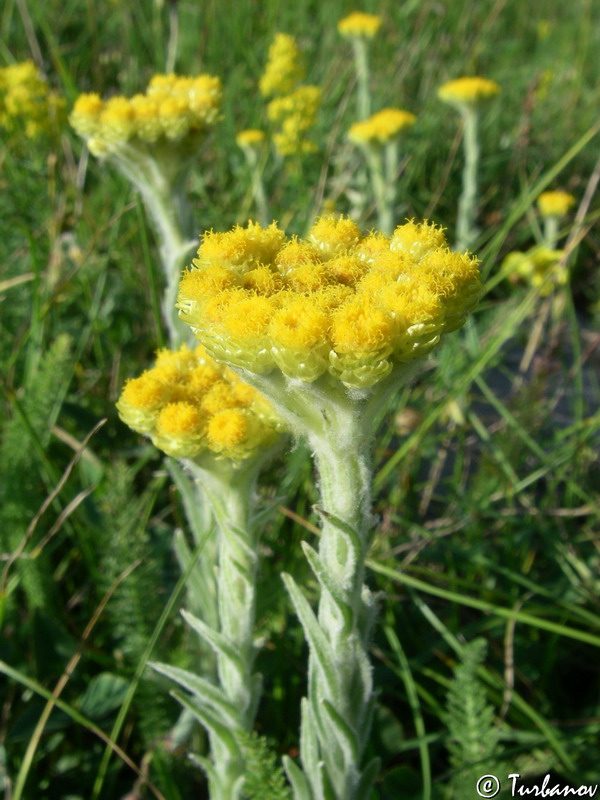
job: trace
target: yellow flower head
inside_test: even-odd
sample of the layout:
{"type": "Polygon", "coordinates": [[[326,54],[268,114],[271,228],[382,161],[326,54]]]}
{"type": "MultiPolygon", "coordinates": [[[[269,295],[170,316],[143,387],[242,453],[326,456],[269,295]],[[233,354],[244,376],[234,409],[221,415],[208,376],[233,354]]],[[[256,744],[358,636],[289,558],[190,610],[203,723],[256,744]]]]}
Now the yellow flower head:
{"type": "Polygon", "coordinates": [[[242,149],[247,148],[251,149],[260,147],[265,141],[265,132],[259,129],[247,129],[238,133],[236,137],[236,143],[242,149]]]}
{"type": "Polygon", "coordinates": [[[287,377],[313,382],[326,373],[350,387],[370,387],[388,375],[395,365],[422,357],[448,332],[461,326],[482,290],[476,258],[467,253],[452,253],[446,242],[443,229],[431,223],[410,221],[398,227],[391,238],[373,231],[365,237],[351,218],[322,217],[315,222],[306,239],[286,238],[278,228],[261,229],[269,236],[270,252],[264,249],[258,262],[248,256],[259,237],[255,225],[222,234],[208,233],[199,249],[199,257],[182,278],[178,302],[181,318],[191,326],[198,339],[220,360],[258,374],[280,369],[287,377]]]}
{"type": "Polygon", "coordinates": [[[23,133],[28,138],[34,138],[43,133],[55,133],[64,120],[65,100],[50,90],[48,83],[31,60],[0,68],[0,127],[11,133],[23,133]]]}
{"type": "Polygon", "coordinates": [[[537,203],[540,213],[544,217],[554,216],[559,217],[566,215],[570,208],[575,204],[576,200],[574,196],[562,190],[543,192],[538,198],[537,203]]]}
{"type": "Polygon", "coordinates": [[[479,102],[495,96],[501,91],[501,87],[495,82],[491,80],[479,77],[463,77],[448,82],[444,84],[439,88],[438,93],[439,98],[445,102],[456,105],[476,106],[479,102]]]}
{"type": "Polygon", "coordinates": [[[366,120],[353,124],[348,133],[349,139],[357,144],[384,143],[393,139],[399,135],[401,131],[415,123],[416,119],[415,115],[407,111],[394,108],[386,108],[374,114],[366,120]]]}
{"type": "Polygon", "coordinates": [[[278,129],[274,134],[273,138],[277,151],[283,156],[295,155],[315,151],[315,145],[306,138],[306,133],[314,126],[321,101],[321,91],[319,87],[310,85],[301,85],[289,94],[274,99],[267,105],[267,113],[269,120],[275,124],[278,129]]]}
{"type": "Polygon", "coordinates": [[[277,33],[274,40],[269,49],[267,63],[264,73],[259,82],[259,88],[262,95],[266,97],[282,95],[290,93],[304,79],[304,70],[302,65],[299,50],[295,38],[289,34],[277,33]]]}
{"type": "Polygon", "coordinates": [[[154,75],[144,94],[137,94],[130,98],[116,96],[104,101],[96,94],[83,94],[77,99],[69,119],[72,126],[78,134],[87,140],[91,151],[98,156],[107,156],[129,142],[142,149],[150,147],[159,140],[188,143],[189,137],[197,137],[218,120],[221,102],[221,86],[219,78],[209,75],[191,77],[171,75],[154,75]]]}
{"type": "Polygon", "coordinates": [[[372,14],[360,12],[354,12],[339,20],[337,28],[340,34],[345,37],[350,38],[357,37],[371,39],[377,34],[382,22],[381,17],[372,14]]]}
{"type": "Polygon", "coordinates": [[[159,350],[153,367],[125,384],[117,404],[120,418],[135,431],[149,436],[157,447],[173,457],[195,458],[206,452],[235,460],[241,460],[274,443],[280,429],[280,424],[269,403],[253,388],[245,384],[229,369],[215,362],[201,346],[192,351],[184,345],[177,351],[159,350]]]}

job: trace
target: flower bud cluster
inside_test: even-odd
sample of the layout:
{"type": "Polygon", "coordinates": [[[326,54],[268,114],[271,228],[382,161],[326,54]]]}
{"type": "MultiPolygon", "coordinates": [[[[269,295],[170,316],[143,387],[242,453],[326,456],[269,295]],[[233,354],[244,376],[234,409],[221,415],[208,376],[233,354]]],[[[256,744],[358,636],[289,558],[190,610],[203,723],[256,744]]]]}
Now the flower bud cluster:
{"type": "Polygon", "coordinates": [[[159,74],[152,78],[144,94],[137,94],[132,97],[116,96],[104,101],[95,93],[79,95],[70,117],[71,124],[77,133],[88,141],[89,150],[99,157],[109,155],[122,145],[130,142],[143,149],[160,141],[177,142],[196,136],[218,120],[221,103],[222,90],[219,78],[206,74],[195,77],[159,74]]]}
{"type": "Polygon", "coordinates": [[[135,431],[149,436],[156,447],[173,457],[195,458],[206,452],[234,460],[243,460],[255,454],[258,450],[274,443],[280,429],[279,421],[267,400],[253,388],[245,384],[230,370],[214,361],[201,346],[192,351],[184,345],[178,351],[158,350],[155,366],[126,383],[116,405],[121,419],[135,431]]]}
{"type": "Polygon", "coordinates": [[[274,126],[273,141],[279,154],[283,156],[292,156],[314,151],[317,147],[305,136],[314,125],[321,100],[321,90],[318,86],[300,85],[305,75],[295,38],[279,32],[270,48],[266,69],[259,83],[260,92],[265,96],[274,98],[267,105],[267,116],[274,126]]]}
{"type": "Polygon", "coordinates": [[[35,138],[41,134],[56,131],[64,120],[65,100],[52,90],[32,60],[0,68],[0,127],[11,133],[23,133],[28,138],[35,138]]]}
{"type": "Polygon", "coordinates": [[[316,222],[306,239],[288,238],[274,223],[266,229],[250,221],[245,228],[238,226],[226,233],[206,232],[192,266],[182,277],[178,302],[181,318],[191,326],[198,339],[216,359],[260,374],[279,368],[287,377],[312,382],[327,373],[349,387],[370,387],[386,377],[395,365],[423,357],[438,343],[442,335],[461,326],[482,291],[476,257],[450,251],[442,228],[427,222],[401,224],[390,238],[374,231],[364,236],[352,219],[323,217],[316,222]]]}
{"type": "Polygon", "coordinates": [[[533,248],[527,252],[515,251],[508,254],[503,261],[502,269],[507,272],[510,280],[515,283],[520,281],[524,281],[534,288],[539,289],[542,296],[547,296],[558,286],[564,286],[568,281],[568,270],[564,262],[565,251],[541,245],[533,248]]]}
{"type": "Polygon", "coordinates": [[[561,217],[565,216],[571,207],[575,204],[576,200],[574,196],[562,190],[543,192],[538,198],[537,202],[538,208],[542,217],[561,217]]]}
{"type": "Polygon", "coordinates": [[[491,80],[479,77],[462,77],[443,84],[438,91],[439,98],[445,102],[459,106],[476,107],[479,103],[496,95],[501,91],[501,87],[495,82],[491,80]]]}
{"type": "Polygon", "coordinates": [[[378,31],[382,21],[380,16],[362,12],[354,12],[338,21],[338,32],[343,36],[347,38],[361,38],[372,39],[378,31]]]}
{"type": "Polygon", "coordinates": [[[349,139],[356,144],[361,145],[383,144],[397,137],[401,131],[415,123],[416,119],[415,115],[407,111],[394,108],[386,108],[374,114],[367,119],[353,124],[349,130],[348,135],[349,139]]]}

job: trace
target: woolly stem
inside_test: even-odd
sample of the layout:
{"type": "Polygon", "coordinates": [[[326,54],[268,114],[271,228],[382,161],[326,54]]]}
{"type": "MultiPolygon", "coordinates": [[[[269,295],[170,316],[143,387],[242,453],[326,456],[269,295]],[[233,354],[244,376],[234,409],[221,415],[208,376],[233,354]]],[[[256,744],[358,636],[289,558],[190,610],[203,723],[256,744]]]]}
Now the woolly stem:
{"type": "Polygon", "coordinates": [[[457,221],[457,235],[456,250],[462,251],[472,246],[478,234],[475,222],[477,210],[479,146],[478,135],[478,110],[465,105],[460,107],[464,127],[463,138],[464,157],[463,180],[462,191],[459,203],[457,221]]]}
{"type": "Polygon", "coordinates": [[[554,215],[544,217],[544,221],[543,240],[545,245],[550,249],[556,249],[558,238],[559,216],[554,215]]]}
{"type": "Polygon", "coordinates": [[[394,184],[390,182],[384,166],[384,153],[380,145],[368,144],[363,147],[367,161],[378,214],[378,226],[386,235],[391,235],[394,225],[393,212],[394,184]]]}
{"type": "Polygon", "coordinates": [[[357,79],[357,110],[359,120],[363,120],[369,117],[371,112],[370,75],[368,53],[368,45],[366,40],[362,37],[353,37],[352,42],[357,79]]]}
{"type": "Polygon", "coordinates": [[[243,147],[243,151],[251,171],[251,187],[252,197],[256,206],[258,220],[263,227],[268,226],[271,219],[264,184],[262,179],[264,162],[260,164],[257,153],[252,147],[243,147]]]}

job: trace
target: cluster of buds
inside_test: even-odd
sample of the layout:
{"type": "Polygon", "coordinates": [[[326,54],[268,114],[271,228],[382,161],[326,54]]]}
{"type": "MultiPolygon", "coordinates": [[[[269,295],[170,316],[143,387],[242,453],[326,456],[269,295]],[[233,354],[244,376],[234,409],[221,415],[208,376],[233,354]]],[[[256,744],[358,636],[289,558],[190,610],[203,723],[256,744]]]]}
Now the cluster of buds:
{"type": "Polygon", "coordinates": [[[380,16],[362,12],[353,12],[339,21],[337,27],[340,34],[347,38],[359,38],[372,39],[378,31],[382,21],[380,16]]]}
{"type": "Polygon", "coordinates": [[[273,141],[279,154],[283,156],[292,156],[314,151],[316,146],[307,139],[307,133],[314,126],[321,99],[320,87],[300,84],[304,77],[304,71],[295,38],[279,32],[269,50],[267,65],[258,85],[263,96],[272,98],[267,107],[267,116],[274,126],[273,141]]]}
{"type": "Polygon", "coordinates": [[[144,94],[137,94],[132,97],[116,96],[104,101],[95,93],[79,95],[70,117],[71,124],[77,133],[87,140],[90,151],[99,157],[109,155],[128,143],[135,144],[138,149],[153,148],[162,141],[172,147],[172,143],[195,138],[218,120],[220,111],[222,90],[219,78],[206,74],[195,77],[159,74],[152,78],[144,94]]]}
{"type": "Polygon", "coordinates": [[[351,219],[323,217],[314,224],[306,239],[288,238],[274,223],[266,229],[252,222],[226,233],[206,232],[191,268],[182,276],[178,301],[181,318],[190,325],[200,342],[218,359],[254,373],[266,373],[278,367],[287,377],[311,383],[326,373],[349,387],[368,388],[386,377],[397,363],[408,363],[427,354],[443,334],[460,327],[482,292],[477,259],[469,254],[450,251],[442,229],[433,224],[409,222],[398,227],[390,238],[380,233],[363,234],[351,219]]]}
{"type": "Polygon", "coordinates": [[[51,89],[32,60],[0,68],[0,127],[11,133],[23,133],[28,138],[34,138],[44,133],[52,133],[57,131],[64,120],[65,100],[51,89]]]}
{"type": "Polygon", "coordinates": [[[268,401],[253,388],[241,382],[232,371],[214,361],[201,346],[192,351],[184,345],[177,352],[166,349],[158,351],[154,366],[126,383],[117,404],[120,417],[134,431],[149,436],[156,447],[172,457],[195,459],[206,453],[236,461],[246,460],[262,448],[272,445],[277,438],[280,424],[268,401]]]}
{"type": "Polygon", "coordinates": [[[438,95],[441,100],[455,106],[462,107],[474,108],[481,102],[497,95],[501,90],[500,86],[494,81],[480,77],[462,77],[443,84],[438,91],[438,95]]]}
{"type": "Polygon", "coordinates": [[[368,119],[353,124],[349,130],[348,136],[351,141],[359,145],[380,145],[395,139],[404,129],[413,125],[416,120],[415,115],[407,111],[394,108],[386,108],[374,114],[368,119]]]}

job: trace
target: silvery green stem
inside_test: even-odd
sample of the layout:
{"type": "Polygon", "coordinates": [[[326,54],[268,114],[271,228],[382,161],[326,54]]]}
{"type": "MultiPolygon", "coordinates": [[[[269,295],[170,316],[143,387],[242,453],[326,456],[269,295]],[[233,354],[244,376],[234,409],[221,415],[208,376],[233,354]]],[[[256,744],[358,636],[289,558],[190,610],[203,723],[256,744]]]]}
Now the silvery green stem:
{"type": "Polygon", "coordinates": [[[554,215],[544,217],[544,227],[543,236],[544,244],[550,249],[555,249],[558,241],[558,230],[559,216],[554,215]]]}
{"type": "Polygon", "coordinates": [[[368,42],[362,37],[353,37],[352,42],[357,79],[357,109],[359,121],[366,119],[371,115],[370,74],[368,56],[368,42]]]}
{"type": "Polygon", "coordinates": [[[268,203],[262,178],[263,170],[263,165],[259,161],[256,150],[250,147],[244,147],[243,151],[251,171],[251,186],[252,196],[255,203],[258,216],[258,220],[263,227],[267,227],[271,220],[268,203]]]}
{"type": "Polygon", "coordinates": [[[393,211],[395,195],[395,181],[390,175],[390,171],[393,167],[394,155],[397,163],[397,143],[388,143],[384,151],[379,144],[366,144],[363,149],[368,163],[372,186],[378,214],[378,228],[388,235],[392,234],[394,227],[394,220],[393,211]],[[394,148],[388,149],[388,146],[394,144],[394,148]]]}
{"type": "Polygon", "coordinates": [[[456,250],[461,251],[466,250],[472,246],[478,234],[475,223],[477,211],[479,147],[478,134],[478,113],[476,109],[467,105],[461,105],[460,109],[464,128],[463,137],[464,157],[463,180],[462,191],[459,203],[457,221],[457,235],[456,250]]]}
{"type": "MultiPolygon", "coordinates": [[[[181,272],[193,243],[190,236],[184,233],[190,229],[190,211],[184,187],[187,171],[180,166],[176,169],[162,158],[144,153],[133,146],[125,144],[114,154],[113,159],[119,169],[139,191],[159,241],[159,251],[165,284],[162,307],[163,317],[167,328],[170,348],[176,348],[188,338],[186,327],[179,319],[175,306],[181,272]]],[[[176,153],[170,160],[177,161],[176,153]]]]}
{"type": "Polygon", "coordinates": [[[241,373],[268,397],[294,432],[307,438],[312,447],[318,472],[321,501],[319,511],[323,522],[318,553],[305,542],[304,551],[321,589],[317,616],[291,576],[285,574],[284,579],[309,644],[308,698],[303,701],[300,749],[303,769],[285,758],[285,767],[293,787],[295,800],[366,800],[379,768],[378,758],[364,763],[373,710],[373,686],[368,654],[368,645],[375,614],[373,597],[364,583],[366,557],[372,540],[373,526],[371,507],[371,448],[376,424],[391,395],[415,370],[415,365],[394,367],[393,373],[370,390],[348,390],[327,375],[310,384],[288,379],[278,373],[259,376],[241,373]]]}
{"type": "Polygon", "coordinates": [[[218,566],[216,575],[218,604],[218,627],[213,627],[204,620],[183,611],[186,622],[214,650],[217,660],[217,680],[215,684],[203,676],[164,664],[154,665],[155,669],[178,683],[191,694],[174,693],[178,700],[201,722],[208,732],[211,748],[211,759],[197,759],[208,775],[211,800],[239,800],[242,796],[245,773],[243,734],[251,732],[262,687],[261,676],[253,672],[256,649],[254,641],[258,555],[258,534],[251,518],[252,501],[261,461],[253,458],[250,463],[235,467],[229,461],[215,462],[208,465],[190,462],[189,467],[210,501],[218,530],[218,566]]]}

